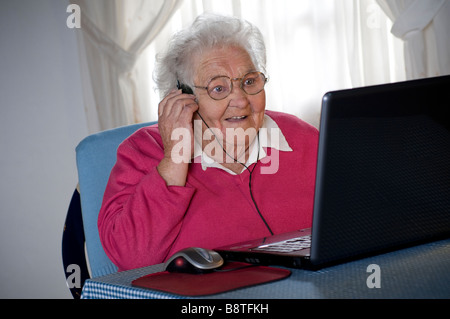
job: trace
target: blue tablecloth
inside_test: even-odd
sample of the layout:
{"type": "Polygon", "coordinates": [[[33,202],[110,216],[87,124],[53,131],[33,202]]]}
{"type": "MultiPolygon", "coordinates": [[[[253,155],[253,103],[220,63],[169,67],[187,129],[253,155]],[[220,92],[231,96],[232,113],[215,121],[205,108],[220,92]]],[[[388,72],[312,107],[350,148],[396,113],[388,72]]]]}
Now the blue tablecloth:
{"type": "MultiPolygon", "coordinates": [[[[450,239],[446,239],[367,258],[345,263],[315,271],[292,269],[292,275],[288,278],[280,281],[209,296],[206,298],[225,299],[318,299],[324,298],[359,299],[373,298],[388,299],[392,298],[409,299],[419,298],[423,299],[450,298],[450,239]],[[369,288],[368,279],[373,273],[368,265],[379,265],[378,280],[381,288],[369,288]]],[[[86,280],[82,294],[83,299],[109,298],[162,299],[183,298],[185,297],[146,289],[133,287],[131,283],[134,279],[163,270],[163,264],[118,273],[86,280]]]]}

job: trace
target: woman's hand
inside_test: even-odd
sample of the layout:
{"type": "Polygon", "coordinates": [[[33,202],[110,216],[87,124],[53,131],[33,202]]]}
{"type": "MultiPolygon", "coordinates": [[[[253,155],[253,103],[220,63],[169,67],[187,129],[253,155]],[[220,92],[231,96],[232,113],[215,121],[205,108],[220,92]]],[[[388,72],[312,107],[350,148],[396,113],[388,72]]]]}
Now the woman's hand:
{"type": "Polygon", "coordinates": [[[194,145],[193,118],[195,113],[198,109],[198,105],[195,100],[196,96],[189,94],[184,94],[179,90],[172,90],[160,103],[158,109],[158,125],[164,147],[164,157],[158,166],[158,171],[168,185],[184,186],[185,185],[189,163],[193,155],[194,145]],[[180,152],[180,145],[181,145],[184,152],[180,152]]]}

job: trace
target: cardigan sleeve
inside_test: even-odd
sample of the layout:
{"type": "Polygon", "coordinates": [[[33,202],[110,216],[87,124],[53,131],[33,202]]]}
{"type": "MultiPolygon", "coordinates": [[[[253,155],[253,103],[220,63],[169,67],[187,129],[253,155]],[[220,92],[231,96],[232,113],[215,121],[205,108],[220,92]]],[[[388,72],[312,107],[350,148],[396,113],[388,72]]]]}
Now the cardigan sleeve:
{"type": "Polygon", "coordinates": [[[113,263],[117,265],[120,270],[141,267],[159,263],[164,261],[180,230],[184,216],[195,190],[189,186],[167,186],[164,180],[159,174],[156,168],[163,156],[163,149],[158,140],[147,130],[143,129],[133,135],[119,146],[117,153],[117,161],[111,172],[105,192],[101,209],[99,215],[98,223],[100,239],[106,253],[113,263]]]}

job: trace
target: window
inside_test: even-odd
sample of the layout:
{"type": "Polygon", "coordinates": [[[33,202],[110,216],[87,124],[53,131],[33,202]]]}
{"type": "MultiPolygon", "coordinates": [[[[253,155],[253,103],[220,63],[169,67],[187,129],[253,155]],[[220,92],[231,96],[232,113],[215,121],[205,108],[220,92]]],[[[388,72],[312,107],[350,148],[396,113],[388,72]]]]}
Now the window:
{"type": "MultiPolygon", "coordinates": [[[[157,37],[144,52],[139,67],[145,68],[147,73],[151,76],[156,53],[165,48],[168,39],[174,32],[190,25],[197,15],[205,11],[239,16],[258,26],[265,37],[267,50],[267,72],[270,79],[266,87],[267,101],[267,109],[281,111],[293,114],[318,127],[320,115],[321,99],[324,93],[331,90],[404,80],[403,48],[401,40],[397,39],[390,34],[392,24],[374,0],[353,1],[345,0],[338,1],[322,0],[287,0],[203,1],[184,1],[184,2],[157,37]],[[282,79],[290,77],[289,85],[282,79]]],[[[151,78],[141,89],[146,94],[150,106],[146,115],[151,120],[157,119],[157,107],[161,98],[155,88],[151,78]]]]}

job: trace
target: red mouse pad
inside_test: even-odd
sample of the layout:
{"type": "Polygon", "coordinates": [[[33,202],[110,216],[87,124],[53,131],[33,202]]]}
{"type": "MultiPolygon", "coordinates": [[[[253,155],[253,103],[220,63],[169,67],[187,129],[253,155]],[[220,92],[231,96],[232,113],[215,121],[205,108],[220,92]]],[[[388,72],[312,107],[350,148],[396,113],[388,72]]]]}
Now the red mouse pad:
{"type": "Polygon", "coordinates": [[[229,262],[221,269],[227,271],[222,271],[203,274],[171,273],[166,271],[144,276],[133,281],[132,285],[138,287],[145,288],[185,296],[203,296],[221,293],[237,289],[284,279],[292,273],[288,270],[264,266],[255,266],[239,262],[229,262]]]}

